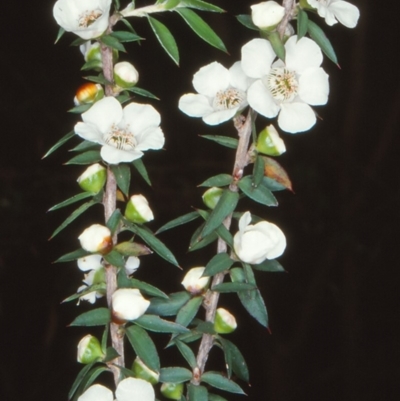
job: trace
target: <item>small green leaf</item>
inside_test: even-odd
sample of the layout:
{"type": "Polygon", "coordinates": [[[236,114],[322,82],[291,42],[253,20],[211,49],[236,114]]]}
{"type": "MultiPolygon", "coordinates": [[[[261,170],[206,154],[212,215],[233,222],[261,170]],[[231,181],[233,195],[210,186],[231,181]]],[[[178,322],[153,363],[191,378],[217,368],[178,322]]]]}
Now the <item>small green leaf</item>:
{"type": "Polygon", "coordinates": [[[135,86],[135,87],[130,88],[126,88],[125,90],[136,94],[141,96],[146,97],[157,100],[161,100],[159,98],[150,92],[146,90],[139,88],[135,86]]]}
{"type": "Polygon", "coordinates": [[[219,389],[233,393],[245,395],[244,391],[240,387],[240,386],[231,380],[230,380],[221,374],[217,372],[213,372],[209,371],[209,372],[204,373],[201,377],[202,382],[205,382],[214,387],[219,389]]]}
{"type": "Polygon", "coordinates": [[[233,238],[231,234],[227,228],[223,225],[221,225],[217,228],[216,232],[218,236],[232,248],[233,248],[233,238]]]}
{"type": "Polygon", "coordinates": [[[200,323],[196,326],[195,330],[204,334],[206,334],[215,335],[216,333],[214,329],[214,325],[212,322],[208,322],[200,321],[200,323]]]}
{"type": "Polygon", "coordinates": [[[174,10],[179,13],[179,14],[189,26],[197,35],[207,43],[216,48],[222,51],[227,52],[227,50],[223,42],[210,26],[199,16],[196,13],[189,9],[182,8],[174,10]]]}
{"type": "Polygon", "coordinates": [[[57,43],[61,38],[65,32],[64,28],[60,27],[59,28],[56,39],[54,43],[54,44],[58,44],[57,43]]]}
{"type": "Polygon", "coordinates": [[[126,52],[126,50],[124,46],[123,46],[121,42],[117,37],[110,35],[103,35],[100,39],[101,42],[105,45],[111,48],[115,49],[119,51],[126,52]]]}
{"type": "Polygon", "coordinates": [[[252,176],[244,176],[238,183],[239,188],[242,190],[245,195],[257,202],[267,206],[277,206],[278,202],[272,192],[265,187],[261,185],[257,187],[254,187],[253,182],[252,176]]]}
{"type": "Polygon", "coordinates": [[[218,395],[209,393],[208,396],[208,401],[227,401],[226,399],[218,395]]]}
{"type": "Polygon", "coordinates": [[[132,26],[129,21],[124,18],[123,17],[120,21],[133,33],[136,34],[136,32],[132,26]]]}
{"type": "Polygon", "coordinates": [[[329,59],[337,65],[338,65],[338,62],[336,54],[331,43],[321,28],[311,20],[308,20],[308,32],[311,38],[319,45],[321,49],[329,59]]]}
{"type": "Polygon", "coordinates": [[[279,33],[276,31],[265,33],[262,30],[261,35],[262,36],[266,35],[265,36],[269,41],[277,57],[283,61],[285,61],[285,56],[286,52],[284,44],[281,38],[279,33]]]}
{"type": "Polygon", "coordinates": [[[202,296],[196,296],[198,297],[194,297],[187,302],[179,311],[176,317],[176,323],[177,323],[185,327],[187,327],[191,322],[196,315],[199,309],[202,304],[203,298],[202,296]]]}
{"type": "Polygon", "coordinates": [[[229,148],[236,149],[238,145],[238,141],[237,139],[226,136],[214,135],[201,135],[201,137],[215,142],[221,145],[229,148]]]}
{"type": "Polygon", "coordinates": [[[190,343],[198,340],[202,337],[202,333],[198,332],[192,330],[190,333],[182,334],[176,336],[170,344],[174,344],[175,341],[181,341],[184,343],[190,343]]]}
{"type": "Polygon", "coordinates": [[[98,283],[100,284],[95,284],[88,287],[84,290],[78,293],[76,293],[68,297],[61,302],[64,303],[69,302],[71,301],[79,298],[92,292],[97,291],[102,292],[104,295],[106,292],[106,284],[104,283],[98,283]]]}
{"type": "Polygon", "coordinates": [[[70,390],[68,394],[68,399],[70,400],[74,395],[76,391],[80,385],[83,379],[91,368],[93,367],[96,362],[94,362],[85,366],[81,369],[72,385],[70,390]]]}
{"type": "Polygon", "coordinates": [[[188,384],[187,386],[188,388],[188,392],[189,400],[192,401],[208,401],[208,391],[206,387],[199,385],[188,384]]]}
{"type": "Polygon", "coordinates": [[[156,372],[160,372],[160,363],[158,354],[154,343],[150,337],[145,330],[140,327],[136,325],[131,325],[126,331],[126,335],[134,350],[137,356],[152,370],[156,372]]]}
{"type": "Polygon", "coordinates": [[[179,4],[179,7],[185,7],[192,8],[204,11],[215,12],[221,13],[226,11],[219,7],[201,0],[181,0],[179,4]]]}
{"type": "MultiPolygon", "coordinates": [[[[218,340],[221,344],[223,348],[226,362],[229,371],[231,370],[241,379],[248,383],[249,381],[249,370],[244,358],[242,354],[238,348],[230,341],[226,339],[221,336],[218,336],[218,340]]],[[[228,376],[230,377],[230,373],[228,376]]]]}
{"type": "Polygon", "coordinates": [[[77,250],[66,254],[57,259],[54,263],[59,263],[73,261],[88,255],[91,254],[85,250],[81,248],[77,250]]]}
{"type": "Polygon", "coordinates": [[[193,369],[197,366],[197,362],[196,357],[191,348],[183,342],[178,340],[174,340],[175,344],[178,349],[181,353],[182,355],[188,363],[191,368],[193,369]]]}
{"type": "Polygon", "coordinates": [[[253,290],[257,287],[253,284],[247,283],[238,283],[233,282],[229,283],[222,283],[215,286],[211,288],[212,290],[217,292],[224,293],[238,292],[243,291],[253,290]]]}
{"type": "Polygon", "coordinates": [[[81,384],[83,388],[80,388],[82,392],[82,393],[87,390],[86,389],[90,387],[100,374],[104,372],[109,371],[109,367],[103,365],[97,366],[96,366],[91,369],[85,377],[81,384]]]}
{"type": "Polygon", "coordinates": [[[42,158],[43,159],[47,157],[60,147],[69,140],[75,136],[75,134],[74,130],[72,130],[64,136],[54,145],[48,150],[42,158]]]}
{"type": "Polygon", "coordinates": [[[137,159],[133,161],[132,164],[136,169],[149,186],[151,186],[151,182],[145,166],[142,160],[143,159],[137,159]]]}
{"type": "Polygon", "coordinates": [[[115,31],[110,34],[110,36],[114,37],[116,39],[120,42],[130,42],[144,40],[141,37],[131,32],[125,31],[115,31]]]}
{"type": "Polygon", "coordinates": [[[261,263],[256,265],[252,265],[253,269],[262,271],[271,272],[285,272],[285,270],[281,264],[276,260],[265,260],[265,261],[261,263]]]}
{"type": "Polygon", "coordinates": [[[257,156],[257,157],[254,164],[253,172],[253,176],[252,178],[254,187],[258,187],[262,181],[264,176],[264,169],[265,165],[264,160],[261,156],[257,156]]]}
{"type": "Polygon", "coordinates": [[[192,252],[203,248],[210,244],[218,239],[218,236],[216,232],[214,232],[203,238],[199,241],[198,240],[198,234],[195,241],[189,247],[189,251],[192,252]]]}
{"type": "Polygon", "coordinates": [[[72,197],[50,208],[48,211],[53,211],[70,205],[74,203],[87,198],[93,196],[93,193],[87,192],[83,192],[72,197]]]}
{"type": "Polygon", "coordinates": [[[94,69],[97,70],[101,68],[102,67],[102,63],[100,60],[94,59],[95,60],[91,60],[87,61],[81,68],[81,71],[85,71],[94,69]]]}
{"type": "Polygon", "coordinates": [[[99,147],[99,145],[93,142],[92,142],[85,140],[83,141],[73,148],[68,150],[70,151],[68,152],[80,152],[88,150],[92,150],[98,147],[99,147]]]}
{"type": "Polygon", "coordinates": [[[163,383],[180,383],[185,382],[191,380],[192,376],[192,372],[189,370],[185,368],[179,367],[170,367],[166,368],[161,368],[160,373],[159,381],[163,383]]]}
{"type": "Polygon", "coordinates": [[[203,276],[212,276],[216,274],[227,270],[232,266],[234,262],[229,256],[227,253],[220,253],[216,255],[207,263],[203,276]]]}
{"type": "Polygon", "coordinates": [[[171,333],[176,334],[188,332],[189,330],[181,325],[176,323],[161,319],[159,316],[146,314],[142,316],[135,320],[135,324],[149,331],[161,333],[171,333]]]}
{"type": "Polygon", "coordinates": [[[243,25],[249,29],[259,31],[259,29],[252,21],[252,19],[250,15],[245,14],[241,14],[236,16],[237,20],[243,25]]]}
{"type": "Polygon", "coordinates": [[[77,114],[81,114],[85,112],[91,108],[92,104],[82,104],[77,106],[76,106],[68,110],[69,113],[77,114]]]}
{"type": "Polygon", "coordinates": [[[114,249],[124,256],[142,256],[152,254],[152,252],[148,247],[144,245],[139,243],[126,241],[127,242],[122,242],[113,247],[115,248],[114,249]]]}
{"type": "Polygon", "coordinates": [[[229,185],[232,181],[232,176],[228,174],[220,174],[215,176],[211,177],[200,184],[197,186],[202,187],[211,187],[215,186],[217,187],[221,187],[229,185]]]}
{"type": "MultiPolygon", "coordinates": [[[[106,79],[102,73],[101,73],[97,76],[90,76],[82,77],[85,79],[91,82],[98,83],[104,85],[112,85],[112,82],[110,82],[106,79]]],[[[91,105],[92,104],[88,105],[91,106],[91,105]]]]}
{"type": "Polygon", "coordinates": [[[99,202],[93,200],[90,201],[83,204],[77,209],[66,219],[64,221],[52,234],[50,238],[50,239],[54,238],[54,237],[71,223],[78,217],[88,209],[92,206],[99,202]]]}
{"type": "Polygon", "coordinates": [[[80,315],[74,319],[70,326],[99,326],[106,325],[111,322],[110,310],[107,308],[96,308],[98,309],[91,310],[80,315]]]}
{"type": "Polygon", "coordinates": [[[123,269],[125,268],[125,261],[123,257],[120,253],[113,249],[113,250],[105,255],[103,255],[104,260],[109,264],[116,267],[123,269]]]}
{"type": "Polygon", "coordinates": [[[131,284],[131,288],[136,288],[140,290],[142,292],[148,295],[160,298],[167,300],[169,298],[165,293],[154,286],[144,282],[131,278],[133,279],[129,279],[131,284]]]}
{"type": "Polygon", "coordinates": [[[92,150],[80,154],[74,157],[65,163],[63,164],[68,165],[74,165],[72,164],[79,165],[86,165],[94,163],[101,161],[100,151],[98,150],[92,150]]]}
{"type": "Polygon", "coordinates": [[[298,41],[303,37],[306,35],[308,26],[308,14],[304,10],[299,7],[296,9],[298,10],[297,21],[297,41],[298,41]]]}
{"type": "Polygon", "coordinates": [[[163,48],[176,64],[179,65],[179,54],[176,42],[174,38],[168,28],[163,24],[152,17],[148,16],[147,17],[150,25],[157,39],[163,48]]]}
{"type": "Polygon", "coordinates": [[[112,165],[110,166],[113,173],[116,179],[117,184],[125,196],[129,197],[129,189],[130,185],[131,175],[130,167],[126,164],[120,164],[116,165],[112,165]]]}
{"type": "MultiPolygon", "coordinates": [[[[113,235],[116,231],[122,218],[122,215],[119,209],[115,209],[114,211],[106,223],[107,226],[110,230],[112,234],[113,235]]],[[[129,256],[131,255],[126,255],[129,256]]]]}
{"type": "Polygon", "coordinates": [[[176,315],[183,305],[187,303],[191,297],[189,293],[185,291],[170,294],[168,299],[152,298],[150,305],[146,312],[150,314],[155,314],[161,316],[172,316],[176,315]]]}
{"type": "Polygon", "coordinates": [[[72,42],[71,42],[70,46],[79,46],[86,43],[88,41],[85,39],[83,39],[79,37],[77,38],[72,42]]]}
{"type": "Polygon", "coordinates": [[[120,356],[116,350],[112,347],[108,347],[106,350],[106,354],[102,362],[106,363],[111,361],[119,357],[120,356]]]}
{"type": "Polygon", "coordinates": [[[161,227],[156,231],[156,235],[162,232],[176,227],[185,224],[198,218],[199,218],[199,214],[195,211],[194,211],[181,216],[173,220],[172,220],[161,227]]]}
{"type": "Polygon", "coordinates": [[[105,352],[106,352],[108,340],[109,332],[109,325],[106,325],[102,336],[101,347],[102,351],[105,352]]]}

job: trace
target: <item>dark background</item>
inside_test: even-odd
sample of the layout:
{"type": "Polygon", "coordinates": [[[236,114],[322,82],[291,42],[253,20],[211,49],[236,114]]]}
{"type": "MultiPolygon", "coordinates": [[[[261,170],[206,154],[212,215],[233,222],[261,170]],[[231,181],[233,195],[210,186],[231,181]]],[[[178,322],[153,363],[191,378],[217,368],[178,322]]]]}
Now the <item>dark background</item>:
{"type": "MultiPolygon", "coordinates": [[[[399,267],[397,259],[399,186],[398,171],[399,99],[397,24],[398,4],[355,1],[362,16],[356,29],[350,30],[338,24],[325,30],[336,48],[341,70],[326,60],[323,66],[330,76],[331,92],[328,105],[317,110],[323,119],[308,133],[283,136],[289,151],[278,159],[290,174],[295,192],[278,192],[279,208],[269,209],[251,205],[253,211],[280,225],[288,238],[288,248],[280,260],[289,274],[256,274],[269,311],[271,334],[246,315],[235,297],[223,297],[221,303],[237,315],[240,327],[230,338],[240,347],[250,366],[251,387],[243,386],[251,400],[289,401],[296,400],[398,400],[400,393],[398,307],[399,267]]],[[[44,153],[79,120],[79,116],[68,114],[76,88],[82,83],[82,57],[76,48],[68,47],[73,35],[66,35],[56,47],[53,43],[58,29],[52,17],[52,1],[5,2],[1,15],[1,59],[0,272],[0,317],[1,321],[0,400],[66,400],[69,388],[80,367],[76,362],[76,344],[87,331],[65,326],[88,305],[60,304],[61,300],[76,291],[82,277],[75,264],[52,265],[57,257],[78,247],[77,235],[91,222],[100,221],[101,207],[78,220],[50,243],[46,240],[72,209],[45,214],[49,207],[79,192],[75,179],[84,169],[78,166],[61,166],[71,156],[64,147],[47,159],[40,160],[44,153]]],[[[180,113],[177,104],[180,94],[192,91],[191,77],[198,68],[216,59],[228,67],[240,57],[240,47],[255,35],[236,22],[234,15],[249,12],[250,1],[216,1],[217,5],[231,11],[223,15],[203,14],[228,46],[230,57],[202,43],[177,16],[168,13],[158,16],[174,33],[181,51],[181,64],[178,69],[161,50],[144,20],[134,21],[137,31],[147,39],[140,47],[135,44],[128,46],[129,55],[121,55],[120,59],[133,61],[140,73],[139,85],[159,95],[162,101],[155,105],[162,113],[162,125],[166,138],[165,151],[147,152],[144,158],[153,182],[151,189],[135,176],[132,188],[146,195],[156,214],[153,229],[201,204],[201,190],[195,186],[210,176],[231,171],[233,152],[200,138],[198,134],[235,135],[229,122],[213,128],[180,113]]],[[[137,278],[157,284],[166,291],[180,291],[181,272],[154,256],[144,257],[137,278]]],[[[161,239],[173,250],[184,269],[205,264],[213,254],[212,248],[186,255],[188,240],[195,224],[160,235],[161,239]]],[[[172,351],[161,351],[163,367],[183,363],[172,351]]],[[[209,368],[222,369],[220,351],[215,350],[209,368]]],[[[259,117],[259,128],[270,122],[259,117]]],[[[231,401],[244,397],[228,396],[231,401]]]]}

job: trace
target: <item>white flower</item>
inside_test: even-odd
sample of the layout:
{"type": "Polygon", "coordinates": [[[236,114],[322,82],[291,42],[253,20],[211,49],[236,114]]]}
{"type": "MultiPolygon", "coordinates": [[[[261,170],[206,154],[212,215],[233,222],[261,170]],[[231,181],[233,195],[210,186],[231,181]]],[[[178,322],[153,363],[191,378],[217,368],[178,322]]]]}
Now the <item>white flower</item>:
{"type": "Polygon", "coordinates": [[[229,70],[224,67],[218,62],[214,62],[203,67],[193,75],[193,85],[198,94],[189,93],[182,96],[179,101],[179,109],[191,117],[201,117],[206,124],[212,125],[216,125],[226,121],[234,117],[236,113],[247,106],[246,95],[246,91],[252,81],[243,73],[240,62],[236,62],[229,70]]]}
{"type": "Polygon", "coordinates": [[[86,40],[99,37],[107,29],[110,9],[112,1],[110,0],[58,0],[53,7],[53,15],[59,25],[67,32],[72,32],[77,35],[86,40]]]}
{"type": "Polygon", "coordinates": [[[124,322],[130,320],[134,320],[138,318],[144,314],[151,303],[143,297],[138,289],[123,288],[115,291],[112,296],[112,310],[113,318],[120,322],[124,322]]]}
{"type": "Polygon", "coordinates": [[[84,230],[78,238],[83,249],[89,252],[102,254],[106,253],[111,250],[112,244],[111,233],[108,228],[99,224],[94,224],[84,230]]]}
{"type": "Polygon", "coordinates": [[[266,259],[275,259],[281,255],[286,247],[286,239],[281,229],[274,224],[266,221],[262,221],[254,225],[250,224],[251,220],[251,216],[250,212],[245,212],[239,220],[239,230],[234,237],[234,249],[237,256],[245,263],[256,264],[262,263],[266,259]]]}
{"type": "Polygon", "coordinates": [[[101,262],[102,256],[103,255],[98,254],[95,254],[91,255],[87,255],[77,260],[78,268],[82,271],[98,270],[102,267],[103,267],[101,262]]]}
{"type": "Polygon", "coordinates": [[[186,274],[182,282],[181,283],[187,291],[193,294],[197,294],[201,292],[206,288],[210,280],[210,276],[202,276],[206,267],[194,267],[189,270],[186,274]]]}
{"type": "Polygon", "coordinates": [[[74,129],[76,134],[89,141],[98,143],[102,145],[101,152],[101,156],[103,160],[111,164],[117,164],[121,162],[130,162],[144,156],[142,151],[150,149],[160,149],[164,144],[164,136],[160,126],[160,114],[150,105],[144,105],[135,103],[131,103],[123,109],[120,103],[113,97],[106,97],[95,103],[89,110],[82,114],[83,121],[76,124],[74,129]]]}
{"type": "MultiPolygon", "coordinates": [[[[78,287],[77,294],[86,290],[91,286],[95,284],[105,283],[105,268],[101,265],[94,268],[84,275],[83,284],[85,285],[78,287]]],[[[88,293],[79,297],[78,306],[81,301],[86,301],[94,305],[96,299],[103,297],[106,293],[103,291],[92,291],[88,293]]],[[[95,266],[94,261],[92,266],[95,266]]],[[[91,265],[91,262],[87,263],[91,265]]],[[[96,256],[98,255],[93,255],[96,256]]],[[[79,263],[78,266],[79,268],[79,263]]]]}
{"type": "MultiPolygon", "coordinates": [[[[141,379],[133,378],[129,377],[121,381],[118,385],[115,393],[116,397],[116,401],[155,401],[155,395],[153,387],[151,384],[141,379]]],[[[78,399],[78,401],[113,401],[114,397],[111,391],[102,385],[96,384],[89,387],[78,399]]]]}
{"type": "Polygon", "coordinates": [[[326,23],[331,26],[337,23],[338,21],[348,28],[354,28],[357,24],[360,14],[359,9],[352,4],[342,0],[307,0],[310,5],[316,9],[320,17],[325,18],[326,23]]]}
{"type": "Polygon", "coordinates": [[[271,45],[266,39],[254,39],[242,47],[242,69],[249,77],[258,79],[249,87],[247,96],[250,106],[265,117],[274,118],[279,112],[278,124],[281,129],[287,132],[293,133],[305,131],[311,128],[316,123],[316,116],[310,105],[322,105],[327,103],[329,89],[328,76],[320,66],[323,59],[322,53],[318,45],[309,38],[304,37],[298,41],[296,35],[289,38],[285,45],[286,51],[286,59],[284,64],[281,60],[272,63],[276,57],[271,45]]]}
{"type": "Polygon", "coordinates": [[[252,13],[251,16],[253,22],[258,28],[270,30],[275,28],[279,24],[283,18],[285,13],[285,9],[280,5],[274,1],[267,1],[251,6],[252,13]]]}

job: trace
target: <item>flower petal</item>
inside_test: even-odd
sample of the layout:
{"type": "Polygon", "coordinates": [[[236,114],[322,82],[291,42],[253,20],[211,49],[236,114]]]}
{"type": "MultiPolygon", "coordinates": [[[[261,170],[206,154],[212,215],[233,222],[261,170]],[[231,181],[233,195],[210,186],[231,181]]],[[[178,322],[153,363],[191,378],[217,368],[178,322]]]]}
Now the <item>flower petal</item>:
{"type": "Polygon", "coordinates": [[[285,62],[288,69],[296,71],[299,75],[306,69],[312,67],[319,67],[323,61],[323,57],[322,52],[318,45],[312,40],[306,37],[304,37],[298,41],[296,34],[288,39],[285,45],[286,51],[286,57],[285,62]]]}
{"type": "Polygon", "coordinates": [[[272,223],[266,221],[262,221],[253,226],[256,228],[266,236],[270,241],[270,249],[266,253],[268,259],[274,259],[282,255],[286,247],[286,238],[282,231],[279,227],[272,223]]]}
{"type": "Polygon", "coordinates": [[[283,103],[281,106],[281,110],[278,119],[278,124],[281,129],[287,132],[292,133],[302,132],[308,130],[314,125],[316,121],[316,117],[314,112],[310,106],[305,103],[295,102],[293,103],[283,103]]]}
{"type": "Polygon", "coordinates": [[[271,44],[267,40],[263,39],[253,39],[242,47],[241,52],[241,66],[246,75],[252,78],[260,78],[268,74],[272,63],[276,56],[273,50],[271,44]]]}
{"type": "Polygon", "coordinates": [[[239,231],[244,231],[247,226],[251,223],[251,213],[248,211],[241,216],[241,217],[239,221],[239,231]]]}
{"type": "Polygon", "coordinates": [[[118,385],[116,392],[116,401],[131,401],[135,400],[140,401],[155,401],[155,395],[154,390],[152,385],[146,381],[141,379],[133,378],[129,377],[121,381],[118,385]]]}
{"type": "Polygon", "coordinates": [[[112,391],[102,385],[96,384],[89,387],[78,399],[78,401],[113,401],[113,396],[112,391]]]}
{"type": "Polygon", "coordinates": [[[118,149],[112,146],[105,144],[101,149],[101,156],[103,160],[110,164],[118,164],[122,162],[130,162],[139,158],[143,156],[143,152],[134,150],[126,151],[118,149]]]}
{"type": "Polygon", "coordinates": [[[327,103],[329,92],[329,84],[328,80],[329,76],[322,68],[309,68],[300,76],[299,81],[299,85],[298,94],[301,99],[305,102],[311,105],[323,105],[327,103]]]}
{"type": "Polygon", "coordinates": [[[248,102],[252,108],[262,115],[266,117],[271,118],[275,117],[278,113],[280,108],[275,102],[270,91],[266,87],[261,80],[256,80],[250,87],[247,94],[248,102]]]}
{"type": "Polygon", "coordinates": [[[223,66],[219,62],[214,62],[203,67],[197,72],[194,74],[193,81],[193,86],[198,93],[210,97],[214,97],[218,91],[227,89],[229,85],[229,71],[223,66]]]}
{"type": "Polygon", "coordinates": [[[98,254],[93,254],[91,255],[87,255],[77,260],[78,268],[82,271],[96,270],[102,267],[101,258],[102,260],[102,255],[98,254]]]}
{"type": "Polygon", "coordinates": [[[103,144],[104,142],[102,133],[99,131],[97,127],[91,124],[87,124],[82,122],[78,122],[75,126],[74,129],[75,133],[82,138],[91,142],[93,142],[103,144]]]}
{"type": "Polygon", "coordinates": [[[163,147],[165,140],[164,135],[160,127],[150,127],[136,135],[136,140],[137,138],[138,143],[135,149],[141,151],[151,149],[160,149],[163,147]]]}
{"type": "Polygon", "coordinates": [[[233,109],[222,110],[213,112],[203,117],[203,120],[206,124],[211,125],[216,125],[229,120],[234,117],[236,113],[238,110],[238,108],[231,108],[233,109]]]}
{"type": "Polygon", "coordinates": [[[210,105],[209,101],[207,97],[203,95],[189,93],[184,95],[180,97],[178,108],[183,112],[191,117],[202,117],[213,112],[213,108],[210,105]]]}
{"type": "Polygon", "coordinates": [[[131,103],[125,107],[123,111],[125,125],[129,125],[129,130],[136,136],[149,127],[156,127],[160,125],[161,119],[160,115],[156,109],[153,106],[146,104],[131,103]]]}
{"type": "Polygon", "coordinates": [[[230,76],[230,85],[235,88],[239,89],[245,92],[254,80],[246,75],[243,70],[240,61],[236,62],[235,62],[229,70],[230,76]]]}
{"type": "Polygon", "coordinates": [[[331,9],[335,16],[339,21],[341,23],[345,26],[349,28],[353,28],[357,25],[360,13],[358,8],[352,4],[345,1],[338,1],[331,4],[329,8],[331,9]]]}

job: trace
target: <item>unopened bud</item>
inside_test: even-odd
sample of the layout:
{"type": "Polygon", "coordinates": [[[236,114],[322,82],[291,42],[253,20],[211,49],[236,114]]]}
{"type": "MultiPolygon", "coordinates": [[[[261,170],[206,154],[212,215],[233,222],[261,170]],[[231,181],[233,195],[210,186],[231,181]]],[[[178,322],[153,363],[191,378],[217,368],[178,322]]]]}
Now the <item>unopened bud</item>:
{"type": "Polygon", "coordinates": [[[84,104],[89,104],[94,103],[104,97],[104,91],[101,85],[90,82],[84,84],[77,89],[76,95],[74,99],[74,103],[76,106],[84,104]]]}
{"type": "Polygon", "coordinates": [[[183,285],[186,290],[192,294],[196,294],[200,293],[209,285],[210,277],[201,275],[204,273],[205,267],[194,267],[189,270],[186,274],[181,284],[183,285]]]}
{"type": "Polygon", "coordinates": [[[274,1],[267,1],[251,6],[252,12],[251,16],[254,24],[260,29],[266,31],[270,31],[274,30],[284,17],[285,11],[284,7],[283,7],[274,1]]]}
{"type": "Polygon", "coordinates": [[[124,323],[127,321],[135,320],[144,314],[151,303],[143,297],[138,289],[124,288],[115,291],[112,296],[112,317],[114,322],[120,324],[124,323]]]}
{"type": "Polygon", "coordinates": [[[87,168],[82,175],[78,177],[77,181],[80,187],[85,191],[94,193],[98,193],[103,187],[106,181],[107,176],[107,172],[106,168],[98,163],[95,163],[87,168]]]}
{"type": "Polygon", "coordinates": [[[114,80],[117,86],[124,88],[130,88],[136,85],[138,81],[139,77],[139,73],[131,63],[127,62],[120,62],[114,65],[114,80]]]}
{"type": "Polygon", "coordinates": [[[88,364],[104,358],[104,354],[102,351],[100,343],[97,338],[91,335],[87,335],[81,339],[78,345],[77,361],[83,364],[88,364]]]}
{"type": "Polygon", "coordinates": [[[125,217],[130,221],[134,223],[139,223],[139,224],[147,222],[153,220],[154,216],[152,211],[149,206],[147,199],[142,195],[133,195],[127,204],[125,212],[125,217]]]}
{"type": "Polygon", "coordinates": [[[271,124],[264,129],[258,136],[256,147],[257,151],[264,154],[274,156],[278,156],[284,153],[286,149],[284,142],[280,137],[275,127],[271,124]]]}
{"type": "Polygon", "coordinates": [[[93,224],[82,232],[82,233],[78,238],[80,242],[82,248],[87,251],[93,253],[105,254],[109,252],[112,248],[112,241],[111,234],[110,230],[106,227],[99,224],[93,224]]]}
{"type": "Polygon", "coordinates": [[[202,197],[204,204],[211,209],[214,209],[222,195],[224,189],[216,187],[212,187],[205,191],[202,197]]]}
{"type": "Polygon", "coordinates": [[[218,333],[223,334],[227,334],[232,332],[236,329],[237,325],[235,317],[229,312],[226,309],[222,308],[217,308],[214,323],[214,330],[218,333]]]}
{"type": "Polygon", "coordinates": [[[131,369],[133,372],[135,377],[142,379],[154,385],[154,384],[158,383],[159,377],[159,373],[157,373],[150,369],[143,363],[141,359],[137,357],[134,361],[131,369]]]}
{"type": "Polygon", "coordinates": [[[184,389],[183,383],[163,383],[161,386],[160,390],[164,397],[173,400],[181,400],[181,399],[183,392],[183,387],[184,389]]]}

